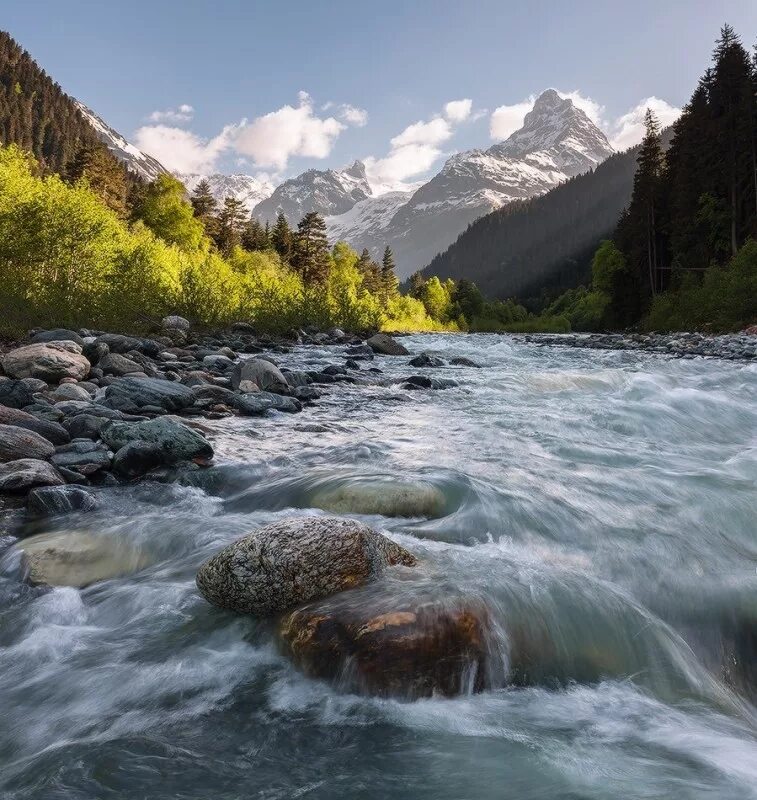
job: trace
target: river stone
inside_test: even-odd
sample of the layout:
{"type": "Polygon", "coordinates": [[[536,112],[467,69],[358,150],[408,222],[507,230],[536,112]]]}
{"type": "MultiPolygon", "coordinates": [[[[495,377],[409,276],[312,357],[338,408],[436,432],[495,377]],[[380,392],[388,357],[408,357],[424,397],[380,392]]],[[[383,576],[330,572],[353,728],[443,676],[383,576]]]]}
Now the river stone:
{"type": "Polygon", "coordinates": [[[123,422],[111,421],[104,424],[100,431],[101,438],[112,450],[119,450],[130,443],[138,441],[157,445],[162,453],[162,463],[172,463],[179,460],[208,459],[213,457],[213,449],[209,442],[199,433],[176,420],[164,417],[142,422],[123,422]]]}
{"type": "Polygon", "coordinates": [[[55,452],[55,446],[48,440],[32,430],[14,425],[0,425],[0,462],[9,462],[21,459],[31,459],[48,460],[55,452]]]}
{"type": "Polygon", "coordinates": [[[58,471],[47,461],[26,458],[0,464],[0,491],[25,491],[36,486],[50,486],[63,485],[65,481],[58,471]]]}
{"type": "Polygon", "coordinates": [[[440,489],[430,483],[420,482],[400,482],[371,479],[354,479],[347,483],[331,488],[322,488],[313,495],[310,501],[313,507],[336,513],[378,514],[389,517],[419,517],[436,518],[444,515],[446,499],[440,489]]]}
{"type": "Polygon", "coordinates": [[[2,366],[8,376],[19,379],[32,377],[43,380],[49,383],[58,383],[61,378],[68,377],[81,380],[89,374],[90,363],[82,354],[81,346],[71,341],[54,341],[54,342],[30,344],[12,350],[2,358],[2,366]]]}
{"type": "Polygon", "coordinates": [[[14,548],[20,552],[31,583],[82,588],[97,582],[131,574],[149,565],[150,561],[145,554],[127,543],[111,538],[80,531],[63,531],[54,533],[44,533],[21,540],[14,548]]]}
{"type": "Polygon", "coordinates": [[[390,336],[386,334],[378,333],[367,340],[367,345],[375,352],[387,355],[408,355],[409,351],[405,347],[390,336]]]}
{"type": "Polygon", "coordinates": [[[39,418],[25,411],[0,405],[0,425],[11,425],[32,431],[46,439],[54,445],[61,445],[70,441],[70,436],[66,429],[58,423],[39,418]]]}
{"type": "Polygon", "coordinates": [[[110,375],[121,376],[127,375],[131,373],[143,372],[143,365],[137,363],[124,355],[117,353],[109,353],[101,357],[98,362],[98,366],[105,373],[110,375]]]}
{"type": "Polygon", "coordinates": [[[18,380],[4,379],[0,379],[0,404],[11,408],[20,409],[30,405],[34,403],[34,391],[22,381],[18,380]]]}
{"type": "Polygon", "coordinates": [[[413,358],[408,362],[410,366],[421,368],[436,368],[444,366],[444,361],[440,358],[424,352],[413,358]]]}
{"type": "Polygon", "coordinates": [[[56,341],[71,341],[83,347],[85,343],[83,338],[77,332],[66,329],[52,329],[38,332],[30,338],[31,343],[44,343],[56,341]]]}
{"type": "Polygon", "coordinates": [[[151,378],[124,377],[116,380],[108,386],[105,392],[105,405],[118,410],[133,413],[147,407],[157,407],[164,411],[178,411],[188,407],[194,402],[194,395],[189,387],[177,382],[151,378]]]}
{"type": "Polygon", "coordinates": [[[161,326],[167,330],[177,330],[185,332],[189,331],[191,326],[189,320],[178,315],[171,315],[164,317],[161,321],[161,326]]]}
{"type": "Polygon", "coordinates": [[[375,578],[386,566],[400,564],[411,566],[417,562],[411,553],[367,526],[353,520],[327,517],[302,517],[286,519],[258,529],[223,549],[200,568],[197,575],[197,586],[206,600],[220,607],[267,618],[297,605],[361,585],[375,578]]]}
{"type": "Polygon", "coordinates": [[[92,397],[86,389],[76,383],[64,383],[59,386],[51,393],[51,397],[56,401],[72,400],[90,402],[92,397]]]}
{"type": "Polygon", "coordinates": [[[248,359],[235,365],[230,376],[232,388],[237,389],[242,381],[250,381],[256,384],[261,390],[273,392],[287,391],[289,385],[286,378],[276,365],[262,358],[248,359]]]}
{"type": "Polygon", "coordinates": [[[484,609],[463,599],[454,602],[433,602],[417,605],[373,592],[366,597],[362,589],[309,604],[284,616],[279,627],[279,640],[297,667],[310,677],[335,681],[344,689],[359,693],[411,700],[435,695],[454,696],[487,688],[487,646],[489,618],[484,609]]]}
{"type": "Polygon", "coordinates": [[[453,365],[474,368],[481,368],[481,365],[474,361],[468,358],[464,357],[455,357],[450,360],[450,363],[453,365]]]}
{"type": "Polygon", "coordinates": [[[75,512],[88,512],[97,509],[99,504],[91,492],[78,486],[67,485],[63,486],[40,487],[32,490],[27,499],[27,512],[33,517],[46,517],[75,512]]]}
{"type": "Polygon", "coordinates": [[[112,466],[113,471],[124,478],[135,478],[146,474],[153,469],[164,465],[167,460],[164,452],[159,444],[141,441],[132,441],[120,448],[114,455],[112,466]]]}

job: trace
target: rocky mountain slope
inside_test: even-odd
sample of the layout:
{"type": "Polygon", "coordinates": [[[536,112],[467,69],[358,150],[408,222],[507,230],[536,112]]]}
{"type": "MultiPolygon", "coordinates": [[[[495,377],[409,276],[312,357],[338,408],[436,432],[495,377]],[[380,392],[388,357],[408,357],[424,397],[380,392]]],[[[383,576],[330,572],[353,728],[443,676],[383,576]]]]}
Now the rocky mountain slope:
{"type": "Polygon", "coordinates": [[[189,193],[193,192],[199,182],[204,179],[208,181],[212,194],[220,206],[226,197],[231,196],[242,201],[250,214],[256,206],[271,195],[275,188],[273,183],[259,179],[254,176],[245,174],[235,174],[227,175],[218,173],[206,175],[198,174],[185,174],[177,173],[177,177],[183,182],[189,193]]]}

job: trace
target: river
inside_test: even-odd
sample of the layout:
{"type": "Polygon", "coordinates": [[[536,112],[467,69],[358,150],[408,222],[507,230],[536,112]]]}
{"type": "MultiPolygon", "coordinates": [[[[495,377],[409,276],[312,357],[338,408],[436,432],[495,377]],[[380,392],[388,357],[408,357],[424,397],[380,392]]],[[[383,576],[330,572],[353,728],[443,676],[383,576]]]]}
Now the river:
{"type": "MultiPolygon", "coordinates": [[[[104,491],[108,510],[56,519],[46,527],[84,531],[124,540],[149,556],[150,565],[131,576],[77,589],[31,590],[18,583],[18,561],[7,551],[0,565],[0,797],[15,800],[310,798],[480,799],[757,798],[757,668],[757,363],[672,359],[646,353],[541,347],[508,337],[429,335],[403,339],[410,351],[469,357],[483,366],[430,369],[429,374],[457,379],[459,388],[407,392],[397,386],[330,386],[320,403],[301,414],[208,421],[218,465],[189,485],[148,484],[104,491]],[[442,489],[447,505],[437,520],[361,516],[417,555],[436,593],[481,599],[497,624],[500,684],[479,694],[406,702],[353,695],[304,677],[278,652],[269,626],[210,607],[196,591],[194,576],[201,562],[247,531],[292,513],[323,513],[307,507],[313,492],[365,477],[425,481],[442,489]],[[525,635],[537,656],[528,684],[510,685],[507,678],[513,651],[525,635]],[[751,676],[734,667],[734,659],[751,660],[751,676]]],[[[339,347],[310,348],[280,356],[292,369],[340,361],[339,347]]],[[[374,360],[389,376],[413,375],[405,357],[374,360]]]]}

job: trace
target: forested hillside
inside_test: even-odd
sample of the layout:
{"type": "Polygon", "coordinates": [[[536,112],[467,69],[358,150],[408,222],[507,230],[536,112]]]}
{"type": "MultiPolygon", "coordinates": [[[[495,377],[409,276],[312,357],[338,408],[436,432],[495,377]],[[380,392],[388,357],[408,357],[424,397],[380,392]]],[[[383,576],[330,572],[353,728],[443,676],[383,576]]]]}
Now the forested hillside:
{"type": "Polygon", "coordinates": [[[475,221],[447,251],[437,256],[423,272],[427,276],[471,280],[488,296],[500,298],[512,297],[527,298],[554,295],[567,288],[576,286],[587,278],[592,254],[601,240],[611,234],[617,223],[618,217],[631,198],[638,147],[612,156],[594,170],[571,179],[538,198],[512,203],[475,221]]]}

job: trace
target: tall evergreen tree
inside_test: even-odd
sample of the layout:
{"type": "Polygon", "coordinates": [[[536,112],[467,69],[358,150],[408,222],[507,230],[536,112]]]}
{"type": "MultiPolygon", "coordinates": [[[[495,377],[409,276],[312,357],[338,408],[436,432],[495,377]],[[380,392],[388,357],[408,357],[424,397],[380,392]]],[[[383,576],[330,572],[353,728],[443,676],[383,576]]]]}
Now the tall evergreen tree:
{"type": "Polygon", "coordinates": [[[122,218],[126,218],[128,214],[128,197],[129,189],[122,166],[115,161],[104,145],[97,143],[88,143],[81,146],[67,169],[68,178],[72,183],[84,179],[89,186],[103,201],[107,206],[122,218]]]}
{"type": "Polygon", "coordinates": [[[258,220],[251,216],[247,222],[241,237],[241,244],[243,248],[252,251],[262,251],[270,248],[270,238],[268,224],[264,227],[258,220]]]}
{"type": "Polygon", "coordinates": [[[247,213],[243,201],[229,195],[225,199],[218,217],[218,231],[216,243],[222,253],[229,256],[235,247],[240,245],[247,221],[247,213]]]}
{"type": "Polygon", "coordinates": [[[212,193],[210,185],[206,179],[202,179],[198,183],[192,193],[190,200],[196,216],[202,219],[208,217],[216,215],[218,210],[217,203],[212,193]]]}
{"type": "Polygon", "coordinates": [[[330,261],[330,256],[325,223],[322,217],[316,212],[309,212],[299,223],[294,247],[293,266],[301,275],[306,285],[323,284],[327,280],[330,261]]]}
{"type": "Polygon", "coordinates": [[[284,263],[291,263],[293,253],[294,239],[294,235],[283,212],[280,212],[270,235],[271,244],[284,263]]]}
{"type": "Polygon", "coordinates": [[[399,283],[395,273],[395,263],[393,254],[390,247],[386,245],[382,260],[381,274],[382,293],[385,301],[397,295],[399,283]]]}

